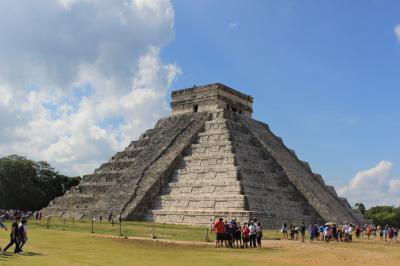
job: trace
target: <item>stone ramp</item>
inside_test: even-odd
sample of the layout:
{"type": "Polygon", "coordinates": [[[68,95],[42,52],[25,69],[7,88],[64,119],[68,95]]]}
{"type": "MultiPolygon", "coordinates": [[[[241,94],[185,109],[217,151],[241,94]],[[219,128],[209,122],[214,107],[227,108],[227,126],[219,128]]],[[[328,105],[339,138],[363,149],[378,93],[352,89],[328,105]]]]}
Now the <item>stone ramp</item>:
{"type": "Polygon", "coordinates": [[[209,118],[209,113],[187,114],[159,120],[154,129],[148,130],[137,141],[133,141],[124,151],[118,153],[108,162],[103,164],[91,175],[85,176],[79,185],[67,192],[64,196],[54,199],[42,212],[46,216],[85,218],[97,217],[101,215],[105,218],[111,211],[114,215],[121,214],[125,217],[133,217],[142,216],[140,211],[147,208],[155,194],[158,194],[161,187],[174,168],[176,162],[185,148],[192,143],[197,134],[209,118]]]}
{"type": "Polygon", "coordinates": [[[242,221],[249,220],[255,214],[248,210],[246,195],[243,194],[241,183],[239,179],[239,170],[236,163],[236,157],[233,144],[231,140],[231,133],[228,127],[227,121],[224,117],[225,113],[222,111],[212,113],[213,118],[205,123],[204,130],[198,134],[197,141],[188,147],[186,156],[182,158],[177,169],[174,171],[168,184],[164,185],[159,196],[155,198],[151,208],[144,219],[158,222],[171,223],[198,224],[209,224],[211,220],[219,216],[234,218],[238,219],[242,221]]]}
{"type": "Polygon", "coordinates": [[[242,222],[247,222],[254,217],[262,222],[266,228],[278,228],[283,221],[300,223],[302,222],[313,223],[322,221],[322,219],[301,193],[290,181],[283,170],[268,151],[262,148],[261,144],[244,123],[238,115],[225,111],[213,112],[213,119],[205,123],[204,131],[198,134],[197,141],[189,147],[187,155],[181,159],[180,166],[172,175],[169,184],[164,185],[159,196],[155,198],[151,208],[147,213],[145,219],[158,222],[194,224],[207,224],[210,220],[220,216],[228,219],[235,218],[242,222]]]}

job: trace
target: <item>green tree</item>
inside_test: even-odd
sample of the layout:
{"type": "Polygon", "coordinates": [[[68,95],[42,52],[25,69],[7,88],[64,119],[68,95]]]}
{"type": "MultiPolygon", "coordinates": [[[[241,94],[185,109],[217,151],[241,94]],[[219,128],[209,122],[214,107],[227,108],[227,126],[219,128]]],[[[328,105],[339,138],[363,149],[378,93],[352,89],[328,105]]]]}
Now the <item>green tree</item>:
{"type": "Polygon", "coordinates": [[[11,155],[0,159],[0,209],[37,210],[43,208],[54,198],[61,195],[72,186],[76,185],[80,182],[80,177],[68,177],[60,174],[48,163],[44,161],[35,162],[24,157],[16,155],[11,155]]]}
{"type": "Polygon", "coordinates": [[[356,203],[355,206],[356,209],[360,210],[360,211],[362,214],[363,216],[365,213],[365,209],[366,211],[365,205],[362,203],[356,203]]]}
{"type": "Polygon", "coordinates": [[[372,207],[365,212],[365,218],[369,220],[372,220],[374,224],[383,226],[387,224],[392,226],[396,226],[399,227],[400,225],[400,207],[388,206],[374,206],[376,207],[372,207]]]}

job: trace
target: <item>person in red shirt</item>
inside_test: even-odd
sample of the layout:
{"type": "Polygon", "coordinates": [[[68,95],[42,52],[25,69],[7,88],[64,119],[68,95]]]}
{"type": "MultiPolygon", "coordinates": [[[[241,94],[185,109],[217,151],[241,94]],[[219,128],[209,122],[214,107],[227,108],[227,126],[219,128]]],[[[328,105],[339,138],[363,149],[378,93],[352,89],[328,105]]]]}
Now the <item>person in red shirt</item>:
{"type": "Polygon", "coordinates": [[[223,245],[224,235],[224,227],[223,218],[219,218],[219,220],[215,222],[213,226],[213,230],[216,234],[216,247],[221,247],[223,245]]]}
{"type": "Polygon", "coordinates": [[[242,229],[242,236],[245,249],[246,248],[248,248],[249,239],[250,229],[249,230],[248,225],[249,224],[245,223],[242,229]]]}

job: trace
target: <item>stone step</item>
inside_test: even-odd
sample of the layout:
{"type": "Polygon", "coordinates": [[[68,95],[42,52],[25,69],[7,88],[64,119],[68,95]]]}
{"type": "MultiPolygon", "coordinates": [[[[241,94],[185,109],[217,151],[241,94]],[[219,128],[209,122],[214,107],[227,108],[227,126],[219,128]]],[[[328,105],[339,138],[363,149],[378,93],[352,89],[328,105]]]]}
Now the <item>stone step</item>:
{"type": "Polygon", "coordinates": [[[189,182],[183,182],[181,183],[171,183],[167,186],[163,187],[161,190],[161,195],[182,195],[186,194],[197,195],[201,195],[208,194],[206,195],[215,194],[241,194],[241,188],[240,183],[236,183],[229,185],[224,183],[217,185],[204,184],[205,182],[201,185],[190,184],[189,182]]]}
{"type": "Polygon", "coordinates": [[[206,185],[213,186],[231,186],[235,185],[236,186],[240,186],[242,182],[238,180],[230,179],[223,180],[217,179],[213,179],[211,180],[195,180],[189,181],[171,182],[166,185],[167,186],[173,188],[173,187],[198,186],[208,186],[206,185]]]}
{"type": "Polygon", "coordinates": [[[196,154],[188,155],[183,158],[185,162],[196,161],[196,160],[200,160],[217,159],[215,160],[221,159],[225,160],[226,159],[235,159],[236,157],[236,155],[232,153],[226,154],[228,153],[214,154],[203,153],[201,154],[196,154]]]}
{"type": "Polygon", "coordinates": [[[171,182],[181,181],[210,180],[221,180],[219,181],[226,180],[238,180],[239,176],[239,171],[237,170],[221,171],[205,171],[201,168],[199,172],[193,171],[185,172],[181,172],[174,174],[171,178],[171,182]]]}
{"type": "Polygon", "coordinates": [[[104,173],[96,173],[89,175],[84,176],[81,182],[106,182],[113,181],[117,179],[121,176],[121,173],[119,172],[106,172],[104,173]]]}
{"type": "Polygon", "coordinates": [[[230,138],[230,131],[226,130],[219,130],[217,131],[210,131],[200,132],[198,135],[198,137],[207,137],[215,140],[217,139],[226,138],[226,137],[230,138]]]}
{"type": "Polygon", "coordinates": [[[238,194],[237,195],[225,194],[227,195],[216,194],[204,195],[181,194],[177,195],[161,195],[155,198],[152,204],[152,209],[184,209],[197,208],[202,209],[206,208],[213,209],[238,209],[236,210],[244,209],[246,206],[245,200],[246,196],[238,194]]]}
{"type": "Polygon", "coordinates": [[[180,183],[182,182],[189,183],[189,182],[194,184],[195,185],[197,183],[202,183],[210,181],[218,180],[218,181],[227,183],[231,182],[235,182],[238,181],[238,177],[222,177],[214,178],[216,177],[205,176],[207,177],[197,178],[188,178],[172,179],[170,180],[170,184],[180,183]]]}
{"type": "Polygon", "coordinates": [[[163,200],[205,200],[224,201],[236,201],[245,200],[246,195],[231,195],[227,194],[229,195],[164,195],[158,196],[163,200]]]}
{"type": "Polygon", "coordinates": [[[195,209],[191,210],[151,210],[145,215],[145,220],[152,221],[160,223],[188,224],[210,226],[214,221],[220,217],[230,220],[235,219],[242,224],[251,220],[254,215],[255,217],[255,212],[246,211],[218,210],[200,210],[195,209]]]}
{"type": "Polygon", "coordinates": [[[85,182],[81,184],[76,188],[78,189],[80,193],[85,193],[104,192],[110,188],[112,186],[118,184],[115,182],[85,182]]]}
{"type": "Polygon", "coordinates": [[[221,149],[232,149],[233,147],[232,143],[229,141],[225,141],[227,142],[220,144],[222,145],[217,145],[213,142],[206,142],[195,144],[193,144],[189,147],[193,150],[196,149],[200,149],[204,148],[207,149],[214,148],[214,150],[209,150],[215,152],[221,149]]]}
{"type": "Polygon", "coordinates": [[[183,159],[184,167],[187,168],[199,166],[211,166],[215,165],[224,166],[222,165],[228,166],[235,165],[237,164],[235,158],[230,153],[229,157],[224,155],[219,154],[218,156],[211,154],[207,154],[208,158],[202,159],[190,156],[191,157],[186,157],[183,159]]]}

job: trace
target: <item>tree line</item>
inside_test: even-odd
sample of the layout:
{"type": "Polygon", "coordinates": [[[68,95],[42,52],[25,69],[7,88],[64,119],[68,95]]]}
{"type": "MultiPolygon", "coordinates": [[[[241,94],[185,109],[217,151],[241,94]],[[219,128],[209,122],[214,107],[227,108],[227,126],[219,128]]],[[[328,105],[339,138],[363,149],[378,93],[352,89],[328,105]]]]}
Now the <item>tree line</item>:
{"type": "Polygon", "coordinates": [[[50,201],[56,197],[64,194],[71,186],[79,185],[80,177],[71,177],[60,174],[46,161],[42,161],[36,162],[25,157],[16,155],[11,155],[6,157],[0,158],[0,209],[32,210],[31,211],[39,210],[47,206],[50,201]]]}
{"type": "Polygon", "coordinates": [[[400,227],[400,205],[399,207],[391,206],[375,206],[368,209],[366,209],[364,204],[362,203],[356,203],[355,208],[359,209],[362,214],[363,214],[364,218],[371,221],[376,225],[380,225],[382,226],[389,225],[397,227],[400,227]]]}

